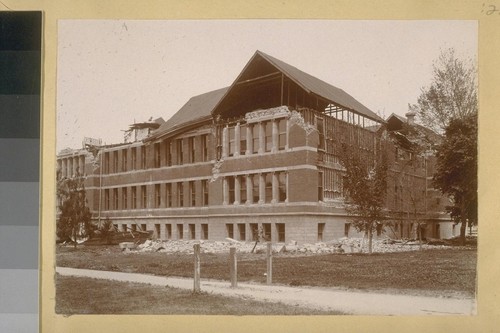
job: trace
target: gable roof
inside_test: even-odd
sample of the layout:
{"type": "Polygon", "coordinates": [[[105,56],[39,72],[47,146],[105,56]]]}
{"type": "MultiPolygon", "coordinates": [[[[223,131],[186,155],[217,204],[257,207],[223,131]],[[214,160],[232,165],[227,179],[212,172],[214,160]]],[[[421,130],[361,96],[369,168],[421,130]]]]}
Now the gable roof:
{"type": "Polygon", "coordinates": [[[380,122],[384,122],[384,120],[375,113],[369,109],[343,90],[323,81],[292,66],[280,60],[268,55],[258,49],[221,100],[216,106],[217,107],[231,90],[245,74],[245,72],[256,59],[260,57],[265,60],[307,92],[321,97],[326,100],[362,115],[370,119],[380,122]]]}
{"type": "Polygon", "coordinates": [[[224,88],[209,92],[190,98],[187,103],[168,120],[159,127],[148,139],[153,139],[173,131],[182,126],[195,123],[202,121],[211,119],[211,112],[216,104],[218,103],[229,87],[224,88]]]}

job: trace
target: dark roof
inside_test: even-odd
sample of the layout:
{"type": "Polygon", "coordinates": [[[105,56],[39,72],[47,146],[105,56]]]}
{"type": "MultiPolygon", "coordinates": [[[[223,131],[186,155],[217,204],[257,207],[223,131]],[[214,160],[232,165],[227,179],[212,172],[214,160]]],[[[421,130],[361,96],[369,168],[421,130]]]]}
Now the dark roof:
{"type": "Polygon", "coordinates": [[[384,120],[343,90],[323,81],[292,66],[280,60],[266,54],[260,51],[256,51],[249,63],[258,55],[265,59],[290,79],[296,83],[309,93],[315,94],[333,103],[356,112],[369,118],[380,122],[384,122],[384,120]]]}
{"type": "Polygon", "coordinates": [[[149,138],[152,139],[168,133],[186,124],[194,123],[205,120],[211,119],[211,111],[220,100],[227,90],[228,87],[191,97],[188,102],[167,121],[160,126],[149,138]]]}

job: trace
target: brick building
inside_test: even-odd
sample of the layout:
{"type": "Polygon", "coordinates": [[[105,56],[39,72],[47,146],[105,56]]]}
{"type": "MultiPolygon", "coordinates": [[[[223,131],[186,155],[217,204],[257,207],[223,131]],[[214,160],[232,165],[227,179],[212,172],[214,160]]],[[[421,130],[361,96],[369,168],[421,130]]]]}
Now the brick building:
{"type": "Polygon", "coordinates": [[[227,237],[249,241],[255,239],[258,228],[262,229],[267,238],[275,242],[287,242],[291,240],[308,243],[358,235],[350,225],[344,207],[343,172],[338,155],[339,142],[348,142],[370,152],[378,140],[386,141],[391,152],[387,205],[393,219],[385,232],[394,237],[415,237],[415,220],[426,220],[425,236],[439,238],[453,235],[453,225],[443,213],[446,200],[431,190],[432,160],[432,142],[440,138],[412,122],[412,115],[407,119],[392,114],[386,121],[345,92],[262,52],[257,51],[231,86],[193,97],[166,122],[158,121],[132,125],[123,143],[104,146],[89,146],[84,149],[62,151],[58,157],[59,176],[69,177],[79,172],[84,175],[89,205],[96,223],[108,217],[119,229],[136,228],[151,230],[161,239],[223,239],[227,237]],[[426,154],[411,154],[408,144],[426,136],[430,143],[426,154]]]}

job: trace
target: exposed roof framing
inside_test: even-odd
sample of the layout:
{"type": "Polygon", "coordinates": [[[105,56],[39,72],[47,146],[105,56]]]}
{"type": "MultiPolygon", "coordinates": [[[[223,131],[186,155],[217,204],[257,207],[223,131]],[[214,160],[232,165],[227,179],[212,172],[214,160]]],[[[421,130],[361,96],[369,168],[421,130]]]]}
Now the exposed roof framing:
{"type": "Polygon", "coordinates": [[[379,116],[344,91],[302,71],[280,60],[266,54],[260,51],[256,52],[219,102],[211,113],[223,113],[231,94],[239,94],[237,87],[243,84],[252,82],[254,83],[273,80],[278,84],[283,82],[282,78],[279,82],[279,73],[282,73],[287,79],[291,81],[299,87],[306,93],[322,100],[327,104],[333,104],[340,108],[359,114],[365,117],[378,122],[385,122],[379,116]]]}

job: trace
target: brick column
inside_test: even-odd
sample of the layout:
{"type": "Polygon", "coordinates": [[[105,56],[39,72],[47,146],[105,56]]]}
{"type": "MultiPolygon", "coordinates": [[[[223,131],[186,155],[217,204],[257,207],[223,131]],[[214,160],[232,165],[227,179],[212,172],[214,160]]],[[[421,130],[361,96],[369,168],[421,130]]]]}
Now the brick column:
{"type": "Polygon", "coordinates": [[[259,202],[257,203],[261,204],[265,203],[266,198],[265,197],[265,174],[261,174],[263,173],[259,174],[259,202]]]}
{"type": "Polygon", "coordinates": [[[279,186],[278,173],[274,172],[272,175],[272,199],[271,203],[277,203],[279,200],[279,186]]]}
{"type": "Polygon", "coordinates": [[[261,154],[265,152],[265,128],[263,123],[260,122],[256,125],[259,126],[259,148],[258,153],[261,154]]]}
{"type": "Polygon", "coordinates": [[[234,176],[234,186],[235,200],[234,204],[238,205],[239,204],[241,203],[241,190],[240,177],[238,176],[234,176]]]}
{"type": "Polygon", "coordinates": [[[223,128],[222,133],[222,157],[223,159],[227,157],[228,155],[228,143],[229,145],[228,138],[228,130],[227,126],[223,128]]]}
{"type": "Polygon", "coordinates": [[[253,148],[253,142],[252,131],[252,127],[249,123],[246,127],[246,137],[247,143],[245,155],[249,155],[252,154],[253,148]]]}
{"type": "Polygon", "coordinates": [[[240,125],[238,122],[235,126],[235,130],[234,132],[235,136],[234,141],[235,139],[235,151],[234,156],[239,156],[240,154],[240,146],[241,148],[240,141],[240,125]]]}
{"type": "Polygon", "coordinates": [[[276,120],[272,120],[272,152],[276,152],[279,150],[278,143],[278,123],[276,120]]]}
{"type": "Polygon", "coordinates": [[[224,177],[223,180],[223,205],[227,205],[228,204],[229,194],[229,190],[227,177],[224,177]]]}
{"type": "Polygon", "coordinates": [[[246,185],[247,195],[247,199],[246,203],[251,204],[253,201],[253,195],[252,190],[253,192],[253,186],[252,177],[249,176],[251,175],[246,175],[246,185]]]}

